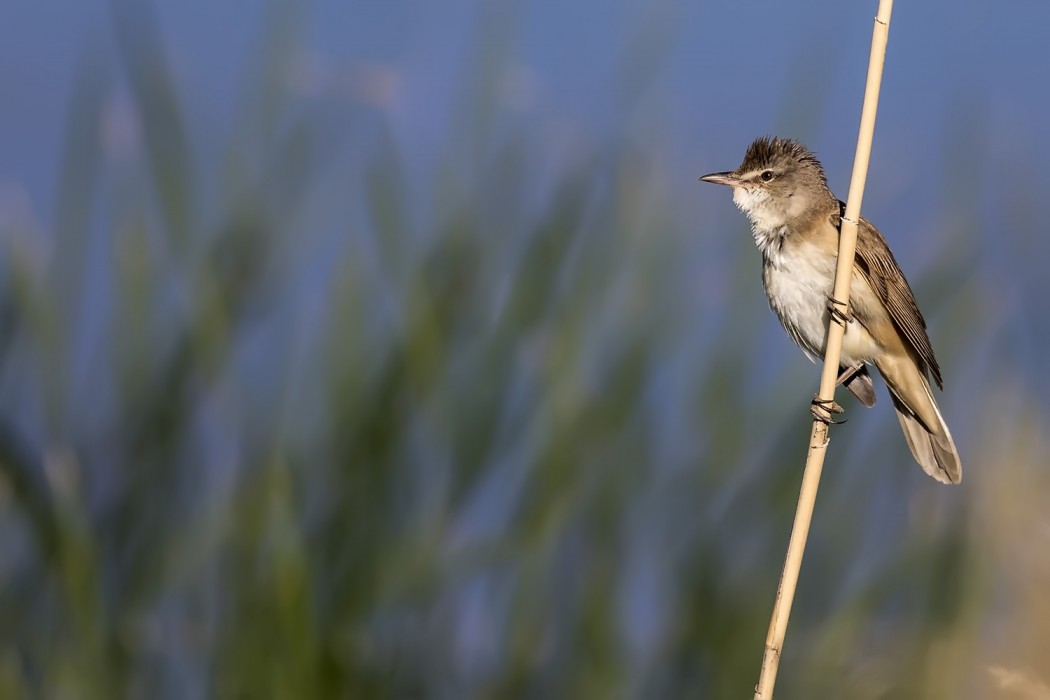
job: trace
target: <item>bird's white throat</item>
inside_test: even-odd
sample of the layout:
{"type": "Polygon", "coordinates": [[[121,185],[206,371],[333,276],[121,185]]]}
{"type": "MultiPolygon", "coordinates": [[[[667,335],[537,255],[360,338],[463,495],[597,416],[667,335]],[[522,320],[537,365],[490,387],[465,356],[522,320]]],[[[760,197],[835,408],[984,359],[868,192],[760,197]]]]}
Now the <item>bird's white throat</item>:
{"type": "Polygon", "coordinates": [[[779,251],[783,238],[787,231],[786,226],[791,213],[776,201],[766,190],[758,188],[733,187],[733,198],[735,205],[746,214],[752,225],[752,234],[759,249],[767,256],[775,255],[779,251]]]}

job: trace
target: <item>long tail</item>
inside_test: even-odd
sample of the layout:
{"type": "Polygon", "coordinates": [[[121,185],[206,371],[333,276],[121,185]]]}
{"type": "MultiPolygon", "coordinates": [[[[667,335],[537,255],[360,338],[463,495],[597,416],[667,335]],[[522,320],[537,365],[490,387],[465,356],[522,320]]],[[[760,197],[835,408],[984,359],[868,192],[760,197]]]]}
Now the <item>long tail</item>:
{"type": "Polygon", "coordinates": [[[887,382],[898,418],[910,449],[915,459],[928,475],[944,484],[956,484],[961,482],[962,474],[960,459],[949,430],[936,404],[928,381],[911,358],[884,358],[876,363],[887,382]]]}

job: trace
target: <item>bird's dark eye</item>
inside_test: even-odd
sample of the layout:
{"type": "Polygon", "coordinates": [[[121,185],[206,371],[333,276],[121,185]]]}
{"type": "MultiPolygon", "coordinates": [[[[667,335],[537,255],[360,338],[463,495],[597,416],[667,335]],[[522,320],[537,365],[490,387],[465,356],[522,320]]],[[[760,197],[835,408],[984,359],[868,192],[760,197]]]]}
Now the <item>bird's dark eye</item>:
{"type": "Polygon", "coordinates": [[[774,177],[774,173],[768,170],[761,173],[761,179],[766,182],[771,181],[774,177]]]}

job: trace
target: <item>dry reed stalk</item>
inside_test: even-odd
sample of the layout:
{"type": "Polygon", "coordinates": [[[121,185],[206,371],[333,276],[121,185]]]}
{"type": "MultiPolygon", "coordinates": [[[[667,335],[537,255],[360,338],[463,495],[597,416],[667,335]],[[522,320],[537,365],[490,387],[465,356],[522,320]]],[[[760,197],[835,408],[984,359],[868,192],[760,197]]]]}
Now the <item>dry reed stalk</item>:
{"type": "MultiPolygon", "coordinates": [[[[767,637],[759,681],[755,688],[754,700],[772,700],[779,663],[828,443],[828,425],[815,419],[812,425],[810,445],[785,562],[767,637]]],[[[845,213],[842,218],[834,295],[836,299],[848,305],[860,212],[869,161],[893,0],[880,0],[874,24],[865,92],[854,164],[845,213]]],[[[829,321],[825,356],[819,394],[820,400],[831,401],[834,397],[842,343],[845,328],[843,324],[829,321]]]]}

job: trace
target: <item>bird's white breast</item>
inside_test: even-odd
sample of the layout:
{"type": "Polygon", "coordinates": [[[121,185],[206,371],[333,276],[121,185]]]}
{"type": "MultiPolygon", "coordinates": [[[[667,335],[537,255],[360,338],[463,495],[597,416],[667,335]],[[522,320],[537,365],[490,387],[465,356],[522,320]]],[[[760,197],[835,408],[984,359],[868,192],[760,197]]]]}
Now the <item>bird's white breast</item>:
{"type": "MultiPolygon", "coordinates": [[[[814,360],[822,358],[825,347],[828,297],[832,294],[836,258],[815,245],[792,238],[784,241],[777,249],[764,252],[764,286],[771,307],[791,337],[814,360]]],[[[842,351],[842,364],[852,364],[857,361],[870,361],[878,351],[878,346],[862,325],[855,321],[847,325],[842,351]]],[[[851,306],[872,294],[865,279],[855,269],[851,291],[851,306]]]]}

